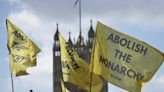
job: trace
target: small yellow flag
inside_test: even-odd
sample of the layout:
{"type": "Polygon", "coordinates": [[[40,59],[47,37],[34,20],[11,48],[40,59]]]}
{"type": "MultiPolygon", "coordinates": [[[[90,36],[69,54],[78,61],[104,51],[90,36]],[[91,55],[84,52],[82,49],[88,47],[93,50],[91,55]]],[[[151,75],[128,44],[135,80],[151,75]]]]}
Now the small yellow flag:
{"type": "Polygon", "coordinates": [[[61,82],[62,92],[70,92],[64,85],[64,83],[62,79],[61,78],[61,82]]]}
{"type": "MultiPolygon", "coordinates": [[[[63,74],[63,78],[64,82],[68,82],[73,84],[76,85],[79,89],[83,89],[89,91],[90,89],[91,74],[89,70],[89,66],[84,60],[80,58],[75,50],[67,43],[63,37],[59,34],[60,47],[61,53],[62,69],[63,74]]],[[[91,87],[93,87],[98,90],[94,91],[91,92],[100,92],[100,91],[102,87],[103,82],[102,81],[99,77],[93,74],[92,77],[92,82],[91,87]]]]}
{"type": "Polygon", "coordinates": [[[143,82],[147,82],[151,79],[162,63],[164,59],[164,54],[146,43],[129,36],[124,34],[117,31],[98,22],[97,25],[92,55],[91,64],[90,68],[92,69],[93,73],[97,74],[101,76],[107,81],[115,85],[132,92],[140,92],[141,90],[142,84],[143,82]]]}
{"type": "Polygon", "coordinates": [[[26,71],[27,68],[30,67],[36,66],[36,57],[37,53],[41,52],[40,51],[39,47],[36,46],[22,31],[15,25],[8,20],[6,20],[6,23],[8,35],[8,47],[10,59],[10,65],[11,71],[14,75],[18,76],[25,75],[29,74],[26,71]]]}

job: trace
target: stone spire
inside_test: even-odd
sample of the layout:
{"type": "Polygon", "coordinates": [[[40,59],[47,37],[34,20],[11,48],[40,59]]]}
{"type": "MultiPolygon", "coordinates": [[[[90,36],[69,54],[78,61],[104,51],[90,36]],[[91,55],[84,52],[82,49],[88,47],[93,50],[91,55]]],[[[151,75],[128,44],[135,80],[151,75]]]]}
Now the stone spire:
{"type": "Polygon", "coordinates": [[[68,44],[73,45],[73,43],[71,39],[71,32],[69,32],[69,35],[68,44]]]}
{"type": "Polygon", "coordinates": [[[58,33],[59,35],[59,31],[58,28],[59,24],[57,22],[56,25],[56,32],[54,36],[54,40],[59,40],[58,33]]]}
{"type": "Polygon", "coordinates": [[[92,20],[90,20],[90,28],[88,32],[88,38],[93,37],[94,37],[94,31],[92,25],[92,20]]]}

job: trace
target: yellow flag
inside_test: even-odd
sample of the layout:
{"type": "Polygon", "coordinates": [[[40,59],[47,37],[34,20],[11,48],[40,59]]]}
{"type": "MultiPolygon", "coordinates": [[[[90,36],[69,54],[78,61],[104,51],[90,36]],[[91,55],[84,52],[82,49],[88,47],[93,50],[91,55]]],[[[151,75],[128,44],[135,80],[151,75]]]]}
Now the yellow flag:
{"type": "Polygon", "coordinates": [[[147,82],[151,79],[162,63],[164,59],[164,54],[146,43],[129,36],[119,32],[98,22],[97,25],[94,43],[92,55],[91,64],[90,68],[92,69],[93,73],[100,75],[107,81],[115,85],[132,92],[140,92],[141,90],[142,84],[143,82],[147,82]]]}
{"type": "MultiPolygon", "coordinates": [[[[66,43],[65,39],[59,34],[60,47],[61,53],[62,69],[63,74],[63,78],[64,82],[68,82],[73,84],[77,86],[79,89],[83,89],[88,91],[90,90],[90,84],[91,74],[89,70],[89,66],[83,59],[79,58],[79,57],[76,51],[71,47],[70,46],[70,45],[66,43]]],[[[95,89],[95,86],[97,87],[97,90],[95,91],[91,91],[94,92],[100,92],[100,91],[102,87],[102,80],[97,76],[93,74],[92,77],[92,84],[91,86],[94,86],[95,89]],[[95,85],[100,85],[98,86],[95,85]]]]}
{"type": "Polygon", "coordinates": [[[62,79],[61,82],[62,92],[70,92],[64,85],[64,83],[62,79]]]}
{"type": "Polygon", "coordinates": [[[37,53],[41,52],[40,51],[39,47],[36,46],[19,28],[8,20],[6,20],[6,23],[8,35],[8,47],[10,59],[10,63],[11,71],[13,74],[17,76],[25,75],[29,74],[26,71],[27,68],[30,67],[36,66],[36,57],[37,53]]]}

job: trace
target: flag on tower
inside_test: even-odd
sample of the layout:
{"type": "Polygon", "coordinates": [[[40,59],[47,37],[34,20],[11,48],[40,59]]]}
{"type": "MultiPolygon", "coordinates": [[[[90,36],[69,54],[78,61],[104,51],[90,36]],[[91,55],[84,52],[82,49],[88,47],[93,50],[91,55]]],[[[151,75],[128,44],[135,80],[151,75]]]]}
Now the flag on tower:
{"type": "Polygon", "coordinates": [[[76,1],[73,8],[76,6],[79,0],[76,0],[76,1]]]}

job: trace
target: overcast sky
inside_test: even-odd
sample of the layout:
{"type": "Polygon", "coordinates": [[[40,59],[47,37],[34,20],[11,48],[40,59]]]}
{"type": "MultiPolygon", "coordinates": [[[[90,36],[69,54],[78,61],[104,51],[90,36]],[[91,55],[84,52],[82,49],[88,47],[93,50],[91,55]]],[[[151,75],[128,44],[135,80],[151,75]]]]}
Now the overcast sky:
{"type": "MultiPolygon", "coordinates": [[[[74,9],[73,7],[76,0],[0,0],[0,43],[1,41],[0,48],[0,92],[11,92],[11,88],[9,68],[8,51],[6,46],[7,42],[7,37],[5,21],[6,17],[9,19],[22,29],[25,34],[30,38],[42,49],[41,53],[37,56],[38,60],[37,66],[27,70],[31,74],[27,76],[18,77],[14,77],[15,92],[27,92],[32,89],[36,92],[52,92],[52,55],[53,37],[56,30],[56,23],[59,23],[59,31],[67,40],[69,31],[71,31],[71,35],[72,39],[76,38],[79,34],[78,13],[78,4],[74,9]]],[[[92,18],[94,29],[95,29],[96,22],[99,21],[107,25],[124,33],[146,42],[151,45],[158,49],[162,52],[164,52],[164,0],[82,0],[82,34],[86,39],[87,35],[90,25],[90,21],[92,18]]],[[[164,64],[162,64],[158,71],[155,75],[150,82],[144,84],[142,92],[164,92],[164,64]]],[[[109,92],[128,92],[113,85],[109,84],[109,92]]]]}

